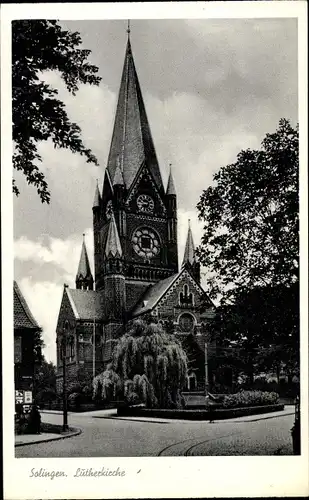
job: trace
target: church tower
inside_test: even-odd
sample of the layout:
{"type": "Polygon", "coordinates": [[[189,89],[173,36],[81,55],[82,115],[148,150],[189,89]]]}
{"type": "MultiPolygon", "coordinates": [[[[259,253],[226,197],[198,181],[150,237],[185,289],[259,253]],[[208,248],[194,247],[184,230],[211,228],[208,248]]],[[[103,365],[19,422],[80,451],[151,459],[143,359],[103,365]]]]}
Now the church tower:
{"type": "Polygon", "coordinates": [[[57,390],[61,392],[64,368],[67,368],[67,379],[74,383],[80,370],[92,376],[103,371],[111,360],[114,345],[133,319],[153,316],[160,324],[168,326],[177,335],[188,355],[190,370],[188,384],[189,390],[203,390],[204,384],[205,345],[209,321],[215,315],[214,305],[206,295],[200,283],[200,267],[196,257],[191,228],[189,224],[183,261],[180,271],[178,265],[177,217],[177,194],[171,164],[166,190],[163,183],[134,61],[130,40],[128,36],[108,160],[105,170],[102,189],[96,184],[92,207],[94,243],[94,278],[91,272],[86,246],[83,240],[76,280],[76,289],[64,287],[57,325],[57,390]]]}
{"type": "Polygon", "coordinates": [[[128,37],[109,154],[103,182],[102,196],[97,185],[93,207],[94,247],[95,251],[95,284],[97,292],[104,289],[107,270],[106,262],[107,256],[105,250],[112,213],[117,228],[117,232],[122,252],[122,274],[125,280],[126,296],[126,310],[129,312],[149,286],[178,272],[177,239],[177,207],[176,192],[171,172],[166,191],[164,188],[140,86],[131,49],[130,36],[128,37]]]}

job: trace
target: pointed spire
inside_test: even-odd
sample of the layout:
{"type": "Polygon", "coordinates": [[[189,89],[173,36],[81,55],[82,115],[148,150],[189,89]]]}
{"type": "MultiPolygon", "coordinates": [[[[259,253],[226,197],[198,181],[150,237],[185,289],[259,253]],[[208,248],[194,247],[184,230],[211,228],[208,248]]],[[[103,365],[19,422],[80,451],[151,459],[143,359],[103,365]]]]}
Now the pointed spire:
{"type": "Polygon", "coordinates": [[[169,177],[168,181],[166,194],[169,195],[176,195],[176,191],[174,182],[172,172],[172,166],[170,163],[170,170],[169,177]]]}
{"type": "Polygon", "coordinates": [[[106,243],[105,248],[105,253],[106,257],[115,257],[120,258],[122,255],[122,250],[116,223],[113,212],[111,212],[111,216],[108,231],[106,243]]]}
{"type": "Polygon", "coordinates": [[[115,173],[113,181],[113,185],[124,185],[124,180],[120,165],[119,156],[117,157],[116,168],[115,173]]]}
{"type": "Polygon", "coordinates": [[[96,208],[100,206],[101,195],[100,194],[98,183],[98,178],[97,181],[95,192],[93,204],[93,208],[96,208]]]}
{"type": "Polygon", "coordinates": [[[125,185],[129,189],[136,176],[142,163],[146,161],[159,190],[163,192],[163,184],[149,125],[143,99],[131,49],[130,37],[128,36],[127,44],[115,118],[113,132],[107,166],[111,179],[114,179],[115,173],[117,166],[117,156],[120,155],[120,163],[125,185]]]}
{"type": "Polygon", "coordinates": [[[190,222],[189,218],[188,225],[188,230],[186,243],[185,248],[183,261],[182,266],[184,266],[188,261],[191,265],[192,264],[196,261],[194,256],[195,252],[194,246],[193,239],[190,222]]]}
{"type": "Polygon", "coordinates": [[[91,281],[93,284],[93,279],[89,262],[85,241],[85,234],[83,234],[83,240],[80,259],[78,268],[76,276],[76,284],[81,281],[85,282],[89,282],[88,285],[89,285],[91,281]]]}

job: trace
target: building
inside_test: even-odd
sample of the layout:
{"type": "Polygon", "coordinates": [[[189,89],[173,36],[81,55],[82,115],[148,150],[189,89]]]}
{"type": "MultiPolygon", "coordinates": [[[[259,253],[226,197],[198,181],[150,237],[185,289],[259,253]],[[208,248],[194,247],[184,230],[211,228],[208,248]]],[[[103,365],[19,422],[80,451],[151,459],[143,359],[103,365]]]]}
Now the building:
{"type": "Polygon", "coordinates": [[[170,171],[166,190],[163,183],[133,57],[129,36],[128,38],[109,155],[105,172],[102,191],[96,186],[92,210],[93,214],[94,248],[94,278],[91,271],[86,246],[83,240],[80,260],[76,276],[76,289],[64,288],[57,326],[57,389],[61,391],[63,371],[63,356],[66,355],[67,380],[74,380],[80,368],[95,375],[102,370],[110,360],[114,340],[123,333],[123,326],[132,319],[151,313],[159,322],[171,324],[187,351],[190,362],[188,389],[195,390],[204,388],[204,349],[208,321],[214,314],[214,306],[200,285],[200,267],[195,257],[195,251],[190,224],[182,264],[179,270],[177,232],[177,195],[174,180],[170,171]]]}
{"type": "Polygon", "coordinates": [[[33,387],[33,380],[36,357],[36,342],[38,335],[40,335],[41,329],[34,318],[20,289],[16,281],[15,280],[13,285],[14,301],[14,355],[15,389],[17,391],[32,391],[33,387]]]}

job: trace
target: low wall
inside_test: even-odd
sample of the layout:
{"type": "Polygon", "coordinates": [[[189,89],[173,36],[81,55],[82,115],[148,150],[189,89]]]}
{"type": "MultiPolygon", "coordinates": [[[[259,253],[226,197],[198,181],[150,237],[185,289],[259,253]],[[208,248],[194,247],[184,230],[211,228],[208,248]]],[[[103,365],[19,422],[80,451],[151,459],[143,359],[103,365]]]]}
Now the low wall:
{"type": "Polygon", "coordinates": [[[184,410],[186,409],[149,409],[138,407],[119,407],[117,411],[117,416],[138,417],[167,418],[189,420],[219,420],[245,416],[281,411],[285,409],[283,404],[270,405],[229,409],[208,410],[204,409],[184,410]]]}

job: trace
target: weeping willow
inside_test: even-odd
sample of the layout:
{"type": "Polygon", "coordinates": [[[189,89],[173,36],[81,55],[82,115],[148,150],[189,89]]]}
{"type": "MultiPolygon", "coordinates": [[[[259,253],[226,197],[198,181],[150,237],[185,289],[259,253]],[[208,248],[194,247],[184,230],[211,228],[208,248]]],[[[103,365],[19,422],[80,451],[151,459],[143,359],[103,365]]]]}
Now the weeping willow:
{"type": "Polygon", "coordinates": [[[118,399],[130,404],[144,403],[147,408],[176,408],[182,406],[181,390],[185,385],[187,374],[187,357],[179,342],[172,335],[165,333],[160,325],[152,322],[148,323],[141,320],[135,320],[125,335],[119,339],[114,349],[112,361],[104,372],[98,375],[93,381],[94,397],[105,401],[118,399]]]}

